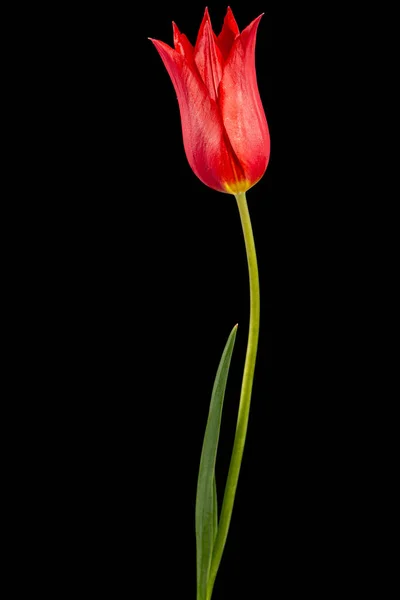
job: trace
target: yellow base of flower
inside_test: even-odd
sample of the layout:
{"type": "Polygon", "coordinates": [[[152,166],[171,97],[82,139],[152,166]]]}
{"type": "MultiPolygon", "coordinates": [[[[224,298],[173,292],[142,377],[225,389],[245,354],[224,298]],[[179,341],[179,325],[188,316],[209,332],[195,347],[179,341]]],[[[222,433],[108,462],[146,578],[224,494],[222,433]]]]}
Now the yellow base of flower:
{"type": "Polygon", "coordinates": [[[235,195],[239,193],[243,193],[247,191],[255,183],[251,183],[250,180],[244,179],[246,180],[231,182],[233,183],[225,183],[224,186],[225,190],[229,193],[235,195]]]}

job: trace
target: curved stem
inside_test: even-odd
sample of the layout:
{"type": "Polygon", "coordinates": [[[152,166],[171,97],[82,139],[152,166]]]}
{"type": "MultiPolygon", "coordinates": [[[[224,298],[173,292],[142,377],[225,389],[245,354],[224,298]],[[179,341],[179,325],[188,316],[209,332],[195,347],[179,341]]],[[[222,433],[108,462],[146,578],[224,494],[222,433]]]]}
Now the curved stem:
{"type": "Polygon", "coordinates": [[[259,331],[260,307],[259,279],[255,246],[251,223],[245,193],[240,193],[235,196],[239,210],[245,243],[249,273],[250,293],[250,309],[249,332],[242,384],[239,409],[234,443],[221,512],[213,553],[207,590],[207,600],[211,599],[212,591],[224,549],[231,519],[242,459],[247,430],[253,381],[257,351],[259,331]]]}

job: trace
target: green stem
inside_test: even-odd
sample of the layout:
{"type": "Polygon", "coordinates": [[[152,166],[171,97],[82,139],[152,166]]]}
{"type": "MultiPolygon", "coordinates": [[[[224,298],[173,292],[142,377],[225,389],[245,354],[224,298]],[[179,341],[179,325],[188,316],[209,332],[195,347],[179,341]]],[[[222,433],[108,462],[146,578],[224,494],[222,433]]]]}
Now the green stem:
{"type": "Polygon", "coordinates": [[[221,512],[213,553],[207,590],[207,600],[211,599],[212,591],[224,549],[230,524],[243,454],[247,430],[253,381],[257,350],[259,331],[260,309],[260,297],[257,261],[253,233],[245,193],[238,193],[236,197],[244,236],[249,273],[250,293],[250,310],[249,331],[247,349],[242,384],[239,409],[234,443],[221,512]]]}

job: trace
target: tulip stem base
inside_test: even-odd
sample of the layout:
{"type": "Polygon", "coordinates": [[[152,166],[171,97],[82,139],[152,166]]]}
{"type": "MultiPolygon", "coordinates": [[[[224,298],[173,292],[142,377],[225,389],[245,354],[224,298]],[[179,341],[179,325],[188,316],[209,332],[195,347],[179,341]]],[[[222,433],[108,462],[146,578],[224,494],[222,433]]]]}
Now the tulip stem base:
{"type": "Polygon", "coordinates": [[[235,195],[240,215],[246,250],[249,275],[250,293],[250,309],[249,330],[247,347],[236,430],[232,454],[218,527],[218,531],[214,546],[207,591],[207,600],[211,599],[213,587],[220,563],[228,534],[243,455],[248,424],[250,405],[259,335],[260,305],[259,279],[256,252],[251,222],[245,193],[239,193],[235,195]]]}

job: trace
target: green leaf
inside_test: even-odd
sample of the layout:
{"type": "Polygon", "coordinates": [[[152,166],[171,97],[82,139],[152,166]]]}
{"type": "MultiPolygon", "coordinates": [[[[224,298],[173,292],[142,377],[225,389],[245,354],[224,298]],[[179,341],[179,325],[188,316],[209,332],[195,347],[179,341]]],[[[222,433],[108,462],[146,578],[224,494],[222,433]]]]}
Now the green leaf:
{"type": "Polygon", "coordinates": [[[216,481],[215,474],[214,472],[213,483],[213,518],[214,516],[213,523],[213,537],[212,535],[213,544],[214,546],[215,539],[217,535],[218,527],[218,511],[217,494],[216,481]]]}
{"type": "Polygon", "coordinates": [[[208,419],[204,438],[199,470],[196,501],[196,538],[197,560],[197,600],[206,600],[207,586],[214,543],[216,537],[218,524],[216,487],[215,478],[215,466],[221,420],[223,402],[232,353],[236,337],[237,325],[235,325],[228,339],[222,355],[214,383],[210,405],[208,419]]]}

